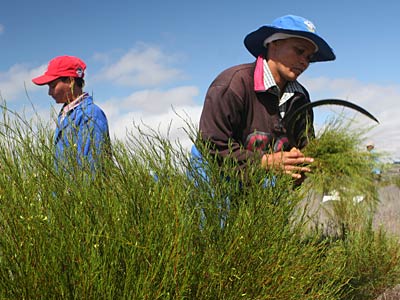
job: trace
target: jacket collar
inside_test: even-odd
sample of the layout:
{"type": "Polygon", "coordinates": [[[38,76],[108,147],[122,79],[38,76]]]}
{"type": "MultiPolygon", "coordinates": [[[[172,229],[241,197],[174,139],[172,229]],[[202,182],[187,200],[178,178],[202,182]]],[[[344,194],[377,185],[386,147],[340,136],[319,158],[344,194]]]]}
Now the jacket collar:
{"type": "Polygon", "coordinates": [[[66,103],[62,108],[60,113],[63,118],[72,110],[78,106],[84,99],[88,97],[88,93],[84,93],[78,97],[73,101],[69,103],[66,103]]]}
{"type": "Polygon", "coordinates": [[[258,56],[256,63],[254,74],[254,92],[265,92],[267,91],[275,95],[279,98],[279,104],[280,106],[286,103],[289,99],[293,97],[296,92],[305,95],[304,89],[302,87],[297,81],[290,81],[286,84],[285,89],[281,92],[274,79],[267,62],[262,56],[258,56]]]}
{"type": "Polygon", "coordinates": [[[64,112],[64,108],[68,105],[64,105],[60,112],[58,116],[57,125],[56,131],[60,131],[64,129],[66,127],[71,124],[72,120],[74,120],[76,115],[77,109],[83,105],[86,107],[93,103],[93,98],[86,93],[83,96],[78,102],[74,103],[77,100],[70,103],[69,104],[75,103],[74,104],[74,105],[70,107],[64,112]]]}

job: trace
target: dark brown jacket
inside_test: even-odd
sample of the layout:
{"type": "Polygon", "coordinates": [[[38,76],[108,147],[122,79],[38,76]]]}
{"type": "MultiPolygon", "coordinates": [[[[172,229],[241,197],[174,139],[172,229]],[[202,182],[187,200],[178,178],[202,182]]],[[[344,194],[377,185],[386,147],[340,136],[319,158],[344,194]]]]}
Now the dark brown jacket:
{"type": "MultiPolygon", "coordinates": [[[[255,62],[232,67],[222,72],[212,83],[207,92],[199,126],[202,140],[210,142],[210,150],[212,154],[218,153],[221,158],[229,155],[237,160],[240,167],[244,166],[249,159],[259,159],[262,153],[268,151],[265,147],[257,147],[248,143],[253,141],[252,135],[260,133],[268,135],[270,143],[287,134],[279,112],[279,101],[277,96],[268,92],[254,92],[254,74],[255,62]]],[[[307,136],[314,134],[312,126],[313,118],[311,111],[307,118],[303,116],[296,121],[293,134],[295,140],[290,145],[301,149],[307,142],[307,136]]],[[[297,93],[286,103],[286,113],[310,101],[308,93],[304,88],[304,94],[297,93]]]]}

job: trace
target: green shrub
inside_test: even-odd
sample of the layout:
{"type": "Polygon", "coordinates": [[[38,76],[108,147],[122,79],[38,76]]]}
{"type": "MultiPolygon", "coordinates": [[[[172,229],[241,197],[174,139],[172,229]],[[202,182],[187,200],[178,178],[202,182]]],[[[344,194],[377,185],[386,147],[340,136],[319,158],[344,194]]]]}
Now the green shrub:
{"type": "Polygon", "coordinates": [[[0,130],[0,299],[286,299],[369,299],[384,287],[391,287],[399,276],[398,261],[399,251],[385,235],[361,224],[350,226],[345,239],[322,235],[319,230],[310,230],[299,206],[304,196],[304,188],[294,188],[292,180],[282,174],[268,174],[270,180],[276,179],[274,187],[263,187],[265,172],[257,168],[251,169],[245,182],[228,161],[220,167],[210,158],[206,159],[210,183],[199,181],[197,185],[185,174],[191,163],[186,151],[155,132],[135,136],[129,132],[126,141],[113,141],[113,159],[105,161],[103,172],[94,176],[91,170],[74,166],[72,175],[54,171],[51,129],[46,126],[19,118],[11,119],[4,113],[0,130]]]}

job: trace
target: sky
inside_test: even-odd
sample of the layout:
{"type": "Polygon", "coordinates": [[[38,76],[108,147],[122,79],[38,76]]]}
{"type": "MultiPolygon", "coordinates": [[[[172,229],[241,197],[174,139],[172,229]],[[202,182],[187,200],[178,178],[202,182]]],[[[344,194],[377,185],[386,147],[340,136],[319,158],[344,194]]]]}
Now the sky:
{"type": "MultiPolygon", "coordinates": [[[[40,116],[51,123],[54,115],[60,108],[48,94],[47,86],[35,86],[30,79],[42,74],[52,58],[61,55],[73,55],[81,58],[87,65],[85,90],[94,96],[94,101],[106,112],[112,137],[116,139],[124,139],[127,131],[133,132],[134,124],[144,124],[169,135],[170,139],[176,139],[185,147],[189,148],[191,143],[183,129],[188,122],[197,126],[208,86],[219,73],[230,66],[255,61],[243,44],[244,37],[261,26],[271,24],[275,18],[289,14],[300,15],[312,21],[316,27],[317,33],[325,39],[335,52],[337,59],[332,62],[313,63],[298,79],[309,91],[312,101],[328,98],[345,99],[361,106],[378,118],[381,123],[377,124],[352,111],[343,110],[360,121],[361,126],[371,128],[366,139],[374,142],[377,150],[384,152],[392,159],[400,160],[400,84],[398,75],[400,67],[400,40],[398,29],[400,2],[396,1],[344,0],[328,1],[314,0],[310,1],[212,0],[193,1],[129,0],[100,1],[88,0],[54,1],[12,0],[2,2],[0,12],[0,95],[10,109],[22,112],[34,107],[40,116]]],[[[323,125],[327,117],[336,112],[328,107],[315,108],[316,121],[323,125]]]]}

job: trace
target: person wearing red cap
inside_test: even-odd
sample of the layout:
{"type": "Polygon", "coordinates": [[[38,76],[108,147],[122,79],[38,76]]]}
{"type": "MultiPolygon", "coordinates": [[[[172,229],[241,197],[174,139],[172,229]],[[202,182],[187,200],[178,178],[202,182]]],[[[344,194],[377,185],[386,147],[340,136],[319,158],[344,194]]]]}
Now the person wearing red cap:
{"type": "MultiPolygon", "coordinates": [[[[335,60],[335,55],[329,45],[316,32],[316,28],[312,22],[302,17],[291,15],[286,15],[275,20],[269,25],[265,25],[247,35],[244,40],[245,47],[255,58],[255,62],[234,66],[222,72],[212,83],[207,92],[199,124],[200,133],[198,142],[205,145],[208,151],[222,162],[224,158],[231,157],[236,161],[240,170],[245,169],[248,164],[257,164],[266,170],[279,169],[290,175],[300,182],[304,176],[304,172],[310,172],[309,163],[313,162],[313,158],[304,156],[301,150],[307,143],[309,137],[314,136],[312,112],[305,112],[297,118],[292,128],[288,128],[284,121],[284,117],[310,101],[309,93],[296,79],[314,62],[335,60]],[[288,139],[289,133],[292,138],[288,139]]],[[[202,155],[196,146],[192,147],[192,157],[201,159],[202,155]]]]}
{"type": "MultiPolygon", "coordinates": [[[[100,107],[94,104],[92,96],[87,93],[83,92],[86,64],[79,58],[72,56],[58,56],[51,60],[44,74],[31,80],[38,85],[48,85],[48,94],[58,103],[63,105],[57,119],[57,124],[54,138],[56,163],[57,169],[64,163],[68,163],[70,154],[73,152],[77,159],[78,165],[89,164],[92,170],[96,169],[99,165],[100,159],[103,154],[110,153],[110,143],[108,122],[105,114],[100,107]]],[[[63,169],[69,169],[65,165],[63,169]]]]}

